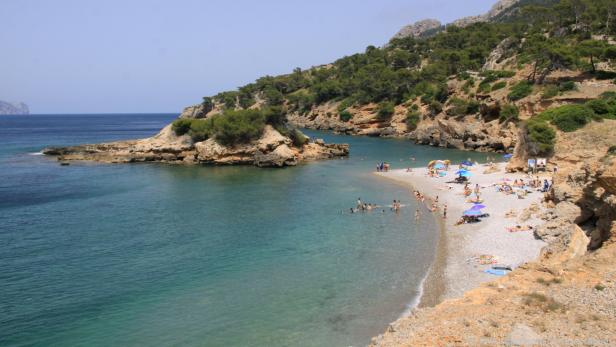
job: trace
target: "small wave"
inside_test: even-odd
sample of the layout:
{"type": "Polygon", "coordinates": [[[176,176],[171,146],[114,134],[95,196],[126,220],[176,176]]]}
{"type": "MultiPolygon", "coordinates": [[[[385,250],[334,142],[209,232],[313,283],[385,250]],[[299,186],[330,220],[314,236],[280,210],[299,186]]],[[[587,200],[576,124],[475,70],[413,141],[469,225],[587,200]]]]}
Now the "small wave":
{"type": "Polygon", "coordinates": [[[44,155],[42,151],[38,152],[27,153],[29,154],[27,155],[38,156],[44,155]]]}
{"type": "Polygon", "coordinates": [[[399,319],[402,318],[407,317],[411,314],[413,310],[417,308],[420,303],[424,293],[425,282],[426,282],[432,270],[431,266],[420,282],[418,286],[418,292],[416,297],[414,297],[412,301],[406,306],[406,310],[400,315],[399,319]]]}

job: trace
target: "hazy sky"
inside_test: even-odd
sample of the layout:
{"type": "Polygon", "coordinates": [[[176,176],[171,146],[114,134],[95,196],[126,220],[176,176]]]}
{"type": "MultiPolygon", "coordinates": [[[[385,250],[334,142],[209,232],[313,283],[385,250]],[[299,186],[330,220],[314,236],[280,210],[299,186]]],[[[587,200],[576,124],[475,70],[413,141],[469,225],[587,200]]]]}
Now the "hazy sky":
{"type": "Polygon", "coordinates": [[[185,106],[200,102],[202,96],[236,88],[266,74],[273,75],[290,72],[294,67],[304,68],[330,62],[340,57],[362,51],[369,45],[382,45],[402,26],[422,18],[435,18],[447,23],[463,16],[479,14],[488,10],[496,0],[251,0],[103,0],[0,0],[0,100],[26,102],[34,113],[179,112],[185,106]]]}

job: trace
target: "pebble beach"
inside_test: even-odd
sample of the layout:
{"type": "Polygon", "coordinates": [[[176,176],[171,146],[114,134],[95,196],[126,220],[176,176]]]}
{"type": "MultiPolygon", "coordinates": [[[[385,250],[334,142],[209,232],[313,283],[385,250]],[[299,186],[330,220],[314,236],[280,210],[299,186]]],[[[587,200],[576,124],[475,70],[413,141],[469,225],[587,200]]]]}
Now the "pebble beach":
{"type": "MultiPolygon", "coordinates": [[[[477,183],[481,188],[480,196],[485,207],[482,212],[490,214],[478,223],[455,225],[465,211],[474,205],[463,195],[464,184],[451,183],[456,177],[454,166],[450,167],[444,177],[430,177],[428,168],[400,169],[377,173],[377,175],[407,185],[411,194],[416,190],[425,196],[426,209],[421,209],[421,218],[435,217],[443,222],[437,253],[428,278],[420,306],[434,305],[443,300],[460,297],[465,292],[476,287],[481,283],[493,280],[499,277],[483,272],[495,265],[503,265],[515,268],[538,257],[546,243],[535,238],[532,230],[510,232],[508,228],[535,226],[541,223],[535,216],[541,212],[542,193],[534,189],[522,199],[515,194],[506,194],[497,190],[496,184],[523,179],[528,182],[528,175],[520,173],[505,173],[505,163],[493,164],[491,171],[485,165],[476,165],[470,168],[470,185],[472,189],[477,183]],[[432,213],[429,208],[438,196],[438,210],[432,213]],[[447,218],[443,218],[443,208],[447,204],[447,218]]],[[[548,174],[539,174],[541,180],[550,178],[548,174]]]]}

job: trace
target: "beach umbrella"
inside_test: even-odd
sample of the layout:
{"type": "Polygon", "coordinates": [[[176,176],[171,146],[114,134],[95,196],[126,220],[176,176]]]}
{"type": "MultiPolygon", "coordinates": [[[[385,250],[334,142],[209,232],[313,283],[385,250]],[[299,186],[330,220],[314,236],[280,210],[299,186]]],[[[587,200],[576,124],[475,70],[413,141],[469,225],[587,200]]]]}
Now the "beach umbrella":
{"type": "Polygon", "coordinates": [[[472,174],[471,173],[467,171],[468,172],[460,173],[459,175],[464,177],[468,177],[467,178],[472,176],[472,174]]]}
{"type": "Polygon", "coordinates": [[[484,208],[486,208],[486,206],[481,204],[476,204],[469,210],[480,210],[484,208]]]}
{"type": "Polygon", "coordinates": [[[461,169],[463,170],[458,170],[456,173],[456,174],[461,175],[469,173],[469,171],[467,170],[461,169]]]}
{"type": "Polygon", "coordinates": [[[510,159],[514,156],[511,154],[506,154],[502,157],[505,159],[510,159]]]}
{"type": "Polygon", "coordinates": [[[466,216],[479,216],[483,214],[480,210],[475,210],[471,209],[463,212],[463,215],[466,216]]]}
{"type": "Polygon", "coordinates": [[[473,166],[474,164],[472,162],[468,161],[463,161],[461,164],[465,166],[473,166]]]}
{"type": "Polygon", "coordinates": [[[445,168],[445,165],[441,163],[436,163],[434,166],[435,169],[441,169],[445,168]]]}

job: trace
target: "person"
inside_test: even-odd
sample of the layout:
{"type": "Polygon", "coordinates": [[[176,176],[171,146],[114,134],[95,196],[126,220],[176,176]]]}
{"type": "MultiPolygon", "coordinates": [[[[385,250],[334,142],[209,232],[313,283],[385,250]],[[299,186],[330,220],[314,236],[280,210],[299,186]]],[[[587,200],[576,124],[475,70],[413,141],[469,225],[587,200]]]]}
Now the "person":
{"type": "Polygon", "coordinates": [[[480,194],[480,188],[479,184],[476,184],[474,191],[474,192],[478,197],[480,194]]]}
{"type": "Polygon", "coordinates": [[[550,187],[548,180],[546,179],[544,179],[542,192],[547,192],[549,189],[549,185],[550,187]]]}
{"type": "Polygon", "coordinates": [[[446,219],[447,217],[447,204],[444,204],[443,209],[443,218],[446,219]]]}
{"type": "Polygon", "coordinates": [[[357,208],[360,209],[363,205],[361,198],[358,198],[357,203],[357,208]]]}
{"type": "Polygon", "coordinates": [[[420,213],[419,209],[416,209],[415,216],[415,221],[419,221],[420,217],[420,213]]]}
{"type": "Polygon", "coordinates": [[[435,203],[438,204],[439,200],[439,196],[437,195],[435,199],[435,203]]]}

